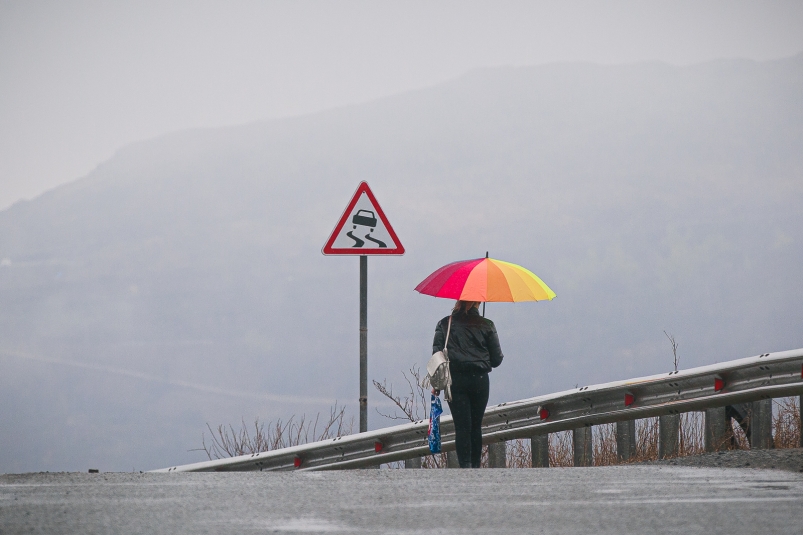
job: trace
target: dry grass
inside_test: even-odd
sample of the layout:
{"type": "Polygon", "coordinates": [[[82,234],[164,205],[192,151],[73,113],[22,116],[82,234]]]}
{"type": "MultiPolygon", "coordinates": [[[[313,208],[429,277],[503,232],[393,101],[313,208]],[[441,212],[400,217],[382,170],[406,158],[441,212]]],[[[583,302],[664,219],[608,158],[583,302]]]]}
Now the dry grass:
{"type": "Polygon", "coordinates": [[[800,397],[792,397],[790,398],[781,398],[773,400],[773,422],[774,444],[775,448],[794,448],[801,447],[801,416],[799,403],[800,397]]]}
{"type": "Polygon", "coordinates": [[[649,418],[636,421],[636,453],[630,462],[638,462],[646,460],[653,460],[658,458],[659,424],[659,418],[649,418]]]}
{"type": "Polygon", "coordinates": [[[679,452],[678,456],[696,455],[705,452],[704,435],[704,412],[689,412],[680,415],[680,427],[678,448],[679,452]]]}
{"type": "MultiPolygon", "coordinates": [[[[801,421],[800,414],[799,397],[773,399],[773,435],[775,448],[800,448],[801,421]]],[[[704,412],[689,412],[680,415],[679,441],[679,456],[696,455],[705,452],[704,435],[704,412]]],[[[659,418],[636,420],[636,454],[627,462],[638,462],[658,459],[659,418]]],[[[616,424],[606,424],[593,427],[593,461],[595,466],[602,466],[619,464],[616,453],[616,424]]],[[[573,448],[571,431],[550,434],[550,466],[573,466],[573,448]]],[[[742,428],[733,420],[731,432],[725,439],[729,449],[749,449],[749,442],[742,428]]]]}
{"type": "MultiPolygon", "coordinates": [[[[800,448],[801,421],[800,414],[799,397],[773,399],[773,436],[775,448],[800,448]]],[[[679,456],[696,455],[705,452],[704,435],[704,412],[689,412],[680,415],[679,440],[679,456]]],[[[636,454],[628,461],[629,463],[658,459],[659,418],[636,420],[636,454]]],[[[604,466],[619,464],[616,448],[616,424],[605,424],[593,427],[593,465],[604,466]]],[[[573,446],[571,430],[549,434],[549,462],[552,467],[573,467],[573,446]]],[[[530,441],[525,439],[507,441],[507,467],[512,468],[528,468],[532,466],[532,458],[530,441]]],[[[733,420],[731,432],[725,439],[728,449],[749,449],[749,442],[741,426],[733,420]]]]}
{"type": "Polygon", "coordinates": [[[562,431],[564,432],[553,433],[549,435],[549,467],[568,467],[573,466],[573,444],[571,431],[562,431]]]}
{"type": "Polygon", "coordinates": [[[506,462],[508,468],[530,468],[532,465],[532,459],[531,444],[530,440],[522,439],[517,439],[506,442],[506,462]]]}
{"type": "Polygon", "coordinates": [[[616,429],[616,424],[607,424],[593,427],[592,444],[592,460],[594,466],[604,466],[617,464],[616,429]]]}

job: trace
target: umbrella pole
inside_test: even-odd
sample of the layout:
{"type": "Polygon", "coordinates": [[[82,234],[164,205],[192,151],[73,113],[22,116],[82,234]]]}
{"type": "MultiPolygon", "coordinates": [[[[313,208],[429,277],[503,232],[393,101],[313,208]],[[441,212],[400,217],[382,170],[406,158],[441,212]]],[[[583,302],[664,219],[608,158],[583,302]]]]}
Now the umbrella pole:
{"type": "Polygon", "coordinates": [[[360,367],[359,371],[360,379],[360,383],[359,387],[360,391],[359,403],[360,419],[360,432],[367,432],[368,422],[367,397],[367,255],[360,255],[360,308],[359,319],[360,323],[359,334],[360,367]]]}
{"type": "MultiPolygon", "coordinates": [[[[482,311],[482,316],[484,319],[485,315],[485,308],[486,302],[483,302],[482,311]]],[[[489,253],[487,250],[486,253],[485,258],[489,258],[489,253]]]]}

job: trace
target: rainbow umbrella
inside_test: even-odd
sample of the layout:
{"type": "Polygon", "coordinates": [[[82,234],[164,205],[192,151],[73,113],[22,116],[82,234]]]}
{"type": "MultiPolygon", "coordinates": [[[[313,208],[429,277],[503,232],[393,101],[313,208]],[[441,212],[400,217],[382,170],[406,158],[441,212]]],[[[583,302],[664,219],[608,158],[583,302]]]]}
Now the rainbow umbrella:
{"type": "Polygon", "coordinates": [[[420,293],[437,297],[469,301],[492,302],[513,302],[551,300],[557,295],[536,275],[522,266],[487,257],[483,258],[455,262],[442,267],[430,275],[414,289],[420,293]]]}

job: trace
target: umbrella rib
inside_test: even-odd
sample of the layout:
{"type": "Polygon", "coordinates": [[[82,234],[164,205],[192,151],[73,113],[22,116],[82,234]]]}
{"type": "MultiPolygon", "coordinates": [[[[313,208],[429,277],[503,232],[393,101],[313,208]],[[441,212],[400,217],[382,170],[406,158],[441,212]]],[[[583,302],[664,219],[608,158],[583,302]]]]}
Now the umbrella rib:
{"type": "Polygon", "coordinates": [[[532,299],[524,299],[519,301],[533,300],[537,301],[546,299],[550,300],[555,297],[554,292],[535,274],[522,266],[502,261],[498,261],[508,267],[525,286],[529,291],[532,299]]]}

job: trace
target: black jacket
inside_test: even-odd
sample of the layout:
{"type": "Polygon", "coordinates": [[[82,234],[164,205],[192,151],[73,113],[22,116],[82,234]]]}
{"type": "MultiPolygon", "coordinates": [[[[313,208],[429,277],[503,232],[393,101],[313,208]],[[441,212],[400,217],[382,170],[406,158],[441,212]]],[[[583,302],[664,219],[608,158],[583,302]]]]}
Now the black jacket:
{"type": "MultiPolygon", "coordinates": [[[[450,369],[453,374],[490,372],[492,368],[498,367],[504,359],[495,327],[491,320],[481,317],[477,309],[473,309],[467,313],[453,313],[451,328],[447,347],[450,369]]],[[[433,343],[433,353],[443,349],[448,326],[449,315],[438,322],[433,343]]]]}

